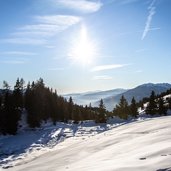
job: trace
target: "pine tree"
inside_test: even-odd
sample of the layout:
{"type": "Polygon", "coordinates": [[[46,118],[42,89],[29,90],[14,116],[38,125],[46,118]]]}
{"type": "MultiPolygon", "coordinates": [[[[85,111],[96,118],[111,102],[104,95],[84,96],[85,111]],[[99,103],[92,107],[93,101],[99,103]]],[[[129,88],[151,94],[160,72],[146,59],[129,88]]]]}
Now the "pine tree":
{"type": "Polygon", "coordinates": [[[117,104],[113,111],[113,114],[116,116],[118,116],[122,119],[127,119],[130,112],[129,110],[128,103],[124,96],[122,94],[122,96],[118,105],[117,104]]]}
{"type": "Polygon", "coordinates": [[[40,122],[41,122],[39,114],[39,110],[38,112],[40,106],[36,105],[43,99],[37,97],[40,95],[38,94],[36,89],[37,87],[37,86],[33,81],[31,86],[30,87],[30,83],[28,83],[25,95],[25,105],[27,112],[27,122],[31,128],[40,127],[40,122]]]}
{"type": "Polygon", "coordinates": [[[62,98],[62,106],[60,107],[60,109],[62,112],[64,118],[64,121],[65,123],[68,123],[68,120],[69,120],[69,110],[68,110],[68,106],[69,105],[68,103],[67,100],[62,98]],[[62,107],[62,108],[61,108],[62,107]]]}
{"type": "Polygon", "coordinates": [[[3,87],[5,91],[6,92],[10,90],[10,87],[8,83],[9,82],[3,81],[3,87]]]}
{"type": "Polygon", "coordinates": [[[78,124],[80,120],[79,115],[80,115],[80,111],[79,107],[75,105],[73,109],[73,114],[72,115],[74,116],[72,116],[74,123],[74,124],[78,124]]]}
{"type": "Polygon", "coordinates": [[[104,104],[102,99],[101,99],[99,104],[98,113],[96,121],[96,123],[106,123],[107,118],[106,117],[106,108],[104,104]]]}
{"type": "Polygon", "coordinates": [[[158,112],[160,115],[166,115],[167,111],[166,107],[164,105],[164,101],[162,97],[159,99],[159,103],[158,112]]]}
{"type": "Polygon", "coordinates": [[[157,104],[155,98],[156,100],[155,92],[153,91],[152,90],[151,94],[148,105],[147,106],[146,110],[146,114],[155,115],[157,111],[157,104]]]}
{"type": "Polygon", "coordinates": [[[130,115],[136,118],[137,118],[138,114],[138,110],[135,98],[133,97],[131,101],[130,110],[130,115]]]}
{"type": "Polygon", "coordinates": [[[138,103],[138,107],[142,108],[140,109],[143,110],[144,110],[144,101],[142,100],[141,99],[138,103]]]}
{"type": "Polygon", "coordinates": [[[90,103],[87,109],[88,120],[94,120],[95,118],[93,108],[91,104],[92,103],[90,103]]]}
{"type": "Polygon", "coordinates": [[[25,109],[29,110],[30,104],[29,106],[30,101],[31,89],[30,82],[28,82],[25,93],[24,104],[25,109]]]}
{"type": "Polygon", "coordinates": [[[72,97],[69,98],[68,109],[68,119],[72,119],[70,120],[74,119],[72,117],[73,111],[73,107],[74,103],[73,102],[72,97]]]}
{"type": "Polygon", "coordinates": [[[20,118],[20,113],[18,109],[16,107],[14,103],[15,102],[14,97],[14,95],[11,91],[10,93],[9,84],[8,86],[7,82],[4,82],[4,86],[5,90],[3,109],[4,117],[4,133],[11,134],[15,135],[17,133],[18,127],[18,122],[20,118]]]}
{"type": "Polygon", "coordinates": [[[7,126],[8,120],[8,114],[7,109],[6,111],[7,107],[8,99],[7,101],[10,92],[8,91],[10,91],[10,87],[8,83],[5,81],[3,81],[3,92],[2,90],[3,94],[1,96],[1,101],[0,116],[0,133],[2,133],[4,135],[8,134],[7,126]]]}
{"type": "Polygon", "coordinates": [[[170,109],[171,111],[171,97],[170,98],[169,97],[167,101],[168,103],[168,109],[170,109]]]}
{"type": "Polygon", "coordinates": [[[0,93],[0,110],[2,106],[2,95],[0,93]]]}
{"type": "Polygon", "coordinates": [[[19,80],[19,78],[18,78],[14,87],[13,96],[14,94],[14,101],[15,105],[14,103],[15,107],[19,110],[22,110],[23,108],[23,94],[24,84],[24,80],[23,79],[19,80]]]}
{"type": "Polygon", "coordinates": [[[2,103],[2,95],[0,93],[0,134],[3,134],[4,123],[2,122],[4,122],[3,118],[3,114],[2,103]]]}

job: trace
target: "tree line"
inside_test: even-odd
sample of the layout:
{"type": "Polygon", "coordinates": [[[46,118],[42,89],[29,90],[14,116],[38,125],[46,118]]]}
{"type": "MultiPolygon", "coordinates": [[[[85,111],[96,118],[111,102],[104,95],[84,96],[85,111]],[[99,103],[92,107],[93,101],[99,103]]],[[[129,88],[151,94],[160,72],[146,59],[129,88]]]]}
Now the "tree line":
{"type": "MultiPolygon", "coordinates": [[[[0,93],[0,134],[16,134],[18,129],[22,114],[26,113],[26,121],[30,128],[40,127],[42,122],[52,121],[54,125],[58,122],[66,122],[71,121],[76,124],[85,120],[93,120],[97,123],[105,123],[109,117],[117,116],[123,119],[128,119],[129,116],[136,118],[138,117],[138,108],[143,108],[145,102],[147,105],[145,112],[148,114],[153,115],[158,114],[162,115],[166,115],[168,109],[171,109],[171,98],[164,100],[163,96],[159,95],[155,95],[153,90],[149,98],[145,98],[141,101],[137,103],[134,97],[132,99],[131,104],[129,104],[124,96],[122,96],[119,103],[115,107],[112,112],[107,111],[102,99],[100,101],[98,107],[92,107],[91,104],[89,106],[85,106],[74,104],[71,96],[68,101],[63,97],[57,94],[57,91],[50,88],[46,86],[42,78],[32,83],[28,82],[26,86],[24,80],[18,78],[12,90],[9,85],[5,80],[3,83],[3,88],[0,93]]],[[[171,90],[166,92],[167,93],[171,93],[171,90]]],[[[163,93],[163,95],[168,95],[163,93]]]]}
{"type": "Polygon", "coordinates": [[[42,122],[46,122],[50,119],[53,123],[55,125],[58,121],[67,123],[70,119],[73,123],[78,123],[79,121],[90,120],[94,120],[98,123],[102,122],[106,122],[106,118],[107,114],[104,105],[100,103],[98,108],[91,107],[91,103],[89,106],[83,106],[75,104],[70,96],[68,101],[63,97],[58,95],[56,90],[51,89],[45,86],[43,79],[41,78],[35,82],[29,83],[25,86],[24,80],[18,78],[14,87],[12,91],[9,85],[5,80],[3,83],[3,88],[0,94],[0,134],[16,134],[19,126],[19,121],[21,120],[21,116],[24,112],[26,115],[26,121],[30,128],[40,127],[42,122]]]}
{"type": "Polygon", "coordinates": [[[121,118],[122,119],[128,119],[128,115],[129,116],[136,118],[138,117],[138,106],[134,97],[132,98],[130,106],[128,103],[125,97],[123,96],[125,95],[122,95],[120,101],[113,110],[113,116],[117,116],[121,118]]]}
{"type": "Polygon", "coordinates": [[[149,99],[148,103],[147,101],[147,106],[145,110],[146,112],[146,114],[154,115],[157,114],[162,115],[166,115],[168,110],[171,110],[171,97],[165,98],[165,99],[162,97],[171,93],[171,89],[167,91],[166,92],[159,95],[155,95],[155,93],[156,92],[152,91],[150,96],[149,99]]]}
{"type": "Polygon", "coordinates": [[[171,89],[168,90],[158,95],[156,95],[154,91],[152,91],[150,97],[143,98],[141,101],[137,102],[136,102],[134,97],[133,97],[130,105],[128,105],[128,103],[124,96],[122,96],[118,105],[114,108],[112,114],[114,115],[112,116],[117,116],[123,119],[127,119],[128,117],[129,116],[137,118],[139,114],[138,109],[144,110],[147,115],[149,115],[153,116],[157,114],[160,115],[167,115],[167,111],[170,109],[171,111],[171,97],[165,98],[166,99],[162,98],[167,95],[171,94],[171,89]]]}

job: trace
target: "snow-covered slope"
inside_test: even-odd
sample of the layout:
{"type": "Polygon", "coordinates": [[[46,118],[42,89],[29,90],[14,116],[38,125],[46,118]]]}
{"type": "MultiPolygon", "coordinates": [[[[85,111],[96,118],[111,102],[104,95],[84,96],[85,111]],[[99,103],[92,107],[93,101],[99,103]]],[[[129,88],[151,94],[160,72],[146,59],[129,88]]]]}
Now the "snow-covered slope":
{"type": "Polygon", "coordinates": [[[0,135],[0,171],[2,167],[3,168],[8,168],[13,166],[17,164],[21,160],[25,161],[32,160],[44,153],[53,150],[55,146],[61,142],[66,140],[66,139],[74,137],[75,138],[82,138],[87,136],[89,137],[113,128],[124,123],[124,121],[118,118],[111,122],[109,119],[109,124],[102,124],[98,125],[93,121],[83,121],[85,122],[79,124],[65,123],[59,122],[55,125],[53,125],[51,121],[42,124],[41,128],[33,129],[29,128],[27,124],[25,123],[25,119],[26,115],[22,115],[22,119],[19,124],[23,126],[19,129],[19,130],[17,135],[13,136],[4,136],[0,135]]]}
{"type": "Polygon", "coordinates": [[[112,171],[167,171],[171,170],[171,116],[165,116],[151,119],[147,119],[129,123],[112,129],[101,133],[97,135],[93,136],[72,137],[67,139],[59,144],[50,151],[41,155],[34,159],[30,157],[30,160],[20,160],[19,165],[9,169],[9,171],[67,171],[112,171]]]}
{"type": "MultiPolygon", "coordinates": [[[[151,91],[155,91],[156,94],[159,94],[166,91],[171,88],[171,84],[163,83],[156,84],[148,83],[149,84],[144,84],[129,90],[123,93],[119,94],[115,96],[111,96],[106,98],[104,98],[104,102],[106,106],[106,107],[109,111],[113,110],[114,106],[118,103],[122,95],[126,98],[129,103],[131,102],[132,97],[136,97],[134,98],[138,101],[145,97],[149,97],[151,93],[151,91]]],[[[97,104],[99,103],[98,101],[97,104]]]]}

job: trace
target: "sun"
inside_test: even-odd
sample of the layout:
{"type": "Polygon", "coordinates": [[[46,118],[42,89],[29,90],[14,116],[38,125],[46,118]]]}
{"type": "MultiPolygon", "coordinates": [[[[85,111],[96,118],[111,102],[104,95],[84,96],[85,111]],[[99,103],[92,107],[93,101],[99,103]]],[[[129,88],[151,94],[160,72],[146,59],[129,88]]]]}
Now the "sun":
{"type": "Polygon", "coordinates": [[[78,35],[74,40],[71,46],[71,48],[69,53],[69,57],[72,61],[72,62],[83,65],[83,66],[90,65],[93,63],[97,54],[97,50],[96,43],[92,40],[90,39],[88,35],[87,28],[86,29],[85,25],[82,25],[79,33],[78,34],[78,35]]]}

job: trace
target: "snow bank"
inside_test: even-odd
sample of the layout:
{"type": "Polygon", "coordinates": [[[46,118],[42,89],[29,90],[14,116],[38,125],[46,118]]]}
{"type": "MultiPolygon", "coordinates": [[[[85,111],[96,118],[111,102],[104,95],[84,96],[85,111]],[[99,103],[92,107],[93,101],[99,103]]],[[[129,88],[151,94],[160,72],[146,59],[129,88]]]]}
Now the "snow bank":
{"type": "Polygon", "coordinates": [[[120,123],[116,124],[119,120],[118,119],[109,124],[97,124],[93,122],[95,121],[86,121],[81,124],[68,124],[59,122],[55,126],[50,122],[44,123],[41,128],[38,128],[34,130],[29,128],[28,127],[27,125],[22,123],[21,125],[23,125],[20,129],[18,134],[14,136],[0,136],[0,168],[8,168],[13,166],[17,164],[22,160],[26,162],[27,162],[34,159],[43,154],[54,149],[54,147],[65,140],[69,138],[74,138],[78,139],[83,137],[87,137],[93,136],[110,129],[124,122],[120,120],[120,123]]]}
{"type": "MultiPolygon", "coordinates": [[[[91,171],[89,170],[98,171],[163,171],[167,171],[171,170],[171,116],[165,116],[163,117],[153,118],[146,120],[139,120],[135,122],[131,122],[123,125],[101,133],[94,136],[80,136],[77,131],[75,132],[77,136],[74,136],[65,140],[54,147],[49,151],[37,157],[33,160],[30,155],[30,160],[20,160],[15,167],[9,169],[9,171],[51,171],[91,171]]],[[[95,129],[95,127],[90,128],[91,127],[87,126],[88,132],[91,132],[90,129],[95,129]]],[[[53,136],[57,135],[60,133],[54,132],[53,136]]],[[[82,126],[80,129],[80,135],[82,132],[82,126]]],[[[100,129],[100,127],[96,126],[100,129]]]]}

